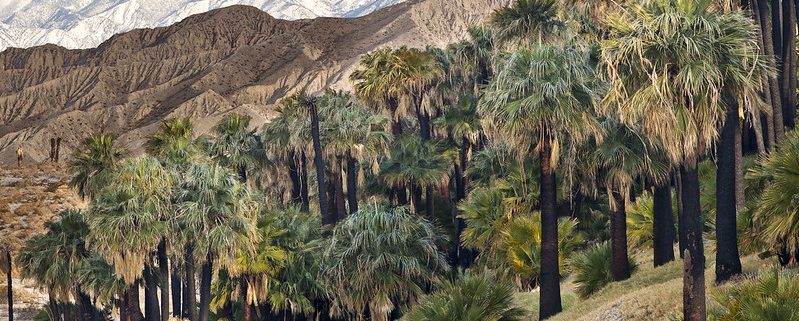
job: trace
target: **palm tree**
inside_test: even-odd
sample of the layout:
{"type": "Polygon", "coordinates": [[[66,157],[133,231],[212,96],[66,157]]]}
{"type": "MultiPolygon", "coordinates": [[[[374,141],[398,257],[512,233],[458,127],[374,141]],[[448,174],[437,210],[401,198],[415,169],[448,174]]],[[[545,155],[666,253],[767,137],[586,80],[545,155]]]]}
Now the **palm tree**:
{"type": "MultiPolygon", "coordinates": [[[[452,144],[460,147],[458,155],[454,164],[455,194],[454,202],[457,203],[466,198],[466,192],[467,180],[465,174],[468,164],[468,160],[473,145],[477,143],[481,135],[480,117],[477,112],[477,107],[478,99],[470,94],[464,94],[459,97],[457,103],[449,106],[443,116],[435,120],[435,124],[446,129],[447,133],[448,139],[452,144]]],[[[460,236],[462,231],[465,226],[465,222],[457,217],[459,213],[456,212],[453,218],[455,220],[456,232],[453,242],[453,247],[455,255],[454,262],[458,262],[459,264],[466,265],[470,259],[468,254],[462,252],[460,241],[460,236]]]]}
{"type": "Polygon", "coordinates": [[[338,224],[333,231],[323,257],[324,263],[323,278],[327,281],[332,301],[332,314],[350,320],[364,320],[387,321],[394,310],[416,302],[423,292],[423,288],[447,267],[446,259],[439,246],[446,240],[434,225],[420,216],[409,214],[404,206],[391,209],[377,203],[361,207],[359,211],[338,224]]]}
{"type": "MultiPolygon", "coordinates": [[[[388,153],[388,147],[391,137],[386,131],[389,121],[388,117],[380,113],[375,113],[367,110],[358,105],[349,93],[329,90],[318,100],[320,116],[322,123],[322,130],[321,135],[324,140],[324,151],[327,157],[334,160],[334,164],[331,164],[334,174],[333,184],[337,184],[336,189],[336,206],[344,208],[343,187],[341,180],[343,164],[346,161],[346,179],[347,195],[350,215],[358,211],[358,201],[357,192],[359,172],[357,162],[361,162],[361,166],[368,162],[372,164],[371,168],[377,168],[379,157],[388,153]]],[[[346,213],[339,211],[339,221],[346,213]]]]}
{"type": "Polygon", "coordinates": [[[505,283],[497,283],[489,272],[475,273],[467,271],[455,280],[439,282],[436,291],[420,300],[421,304],[410,311],[405,319],[409,321],[446,321],[451,320],[474,321],[490,320],[501,321],[522,321],[526,315],[526,311],[516,306],[513,298],[514,290],[511,284],[505,283]]]}
{"type": "Polygon", "coordinates": [[[709,1],[676,1],[654,0],[639,4],[631,3],[609,20],[609,37],[602,45],[602,60],[611,85],[605,104],[624,124],[640,124],[643,134],[664,147],[671,162],[679,166],[682,181],[683,225],[679,228],[687,234],[686,269],[684,292],[684,319],[689,320],[704,320],[706,314],[704,274],[705,259],[702,238],[697,164],[718,137],[718,125],[724,122],[726,110],[732,108],[722,96],[755,98],[758,90],[751,72],[758,58],[755,28],[749,19],[739,14],[719,12],[709,1]]]}
{"type": "Polygon", "coordinates": [[[326,296],[324,285],[324,280],[318,277],[321,273],[323,245],[326,241],[323,237],[324,230],[318,216],[302,211],[298,207],[274,208],[268,210],[267,216],[276,218],[274,225],[283,232],[275,239],[275,243],[287,253],[284,267],[278,273],[277,277],[271,280],[269,291],[269,303],[273,311],[281,311],[295,315],[304,315],[314,320],[326,314],[325,307],[320,304],[326,296]],[[311,316],[315,313],[316,317],[311,316]]]}
{"type": "Polygon", "coordinates": [[[114,166],[123,158],[126,153],[124,149],[115,147],[115,138],[107,134],[92,134],[82,141],[80,149],[74,153],[73,158],[70,163],[70,167],[74,174],[74,176],[69,185],[77,190],[82,199],[90,198],[108,183],[108,179],[111,175],[114,166]]]}
{"type": "MultiPolygon", "coordinates": [[[[194,129],[190,117],[165,119],[160,125],[158,131],[148,138],[145,144],[147,152],[161,161],[163,165],[175,173],[183,173],[192,161],[196,161],[203,156],[198,142],[194,140],[194,129]]],[[[191,293],[196,293],[195,286],[193,261],[184,259],[186,282],[185,289],[176,282],[172,282],[173,306],[173,315],[178,315],[180,310],[176,303],[180,301],[180,292],[187,291],[188,302],[180,302],[190,311],[196,310],[195,296],[191,293]]],[[[161,309],[165,311],[169,310],[170,287],[167,278],[169,274],[169,262],[167,250],[167,241],[165,237],[159,244],[156,255],[158,260],[159,273],[161,289],[161,309]]],[[[156,300],[155,287],[146,287],[146,301],[156,300]]],[[[170,280],[179,281],[178,268],[174,263],[175,258],[173,257],[172,271],[170,280]]],[[[208,141],[208,148],[216,147],[215,152],[223,153],[221,144],[214,146],[208,141]]],[[[161,314],[162,321],[167,321],[168,311],[161,314]]],[[[234,127],[240,125],[234,122],[226,127],[234,127]]],[[[226,139],[233,140],[232,136],[222,135],[226,139]]],[[[145,275],[154,279],[153,273],[145,275]]],[[[187,256],[185,248],[182,255],[187,256]]],[[[218,132],[223,128],[217,128],[218,132]]],[[[228,157],[222,160],[230,160],[228,157]]]]}
{"type": "Polygon", "coordinates": [[[452,157],[449,156],[445,145],[437,141],[425,141],[414,135],[405,134],[394,141],[391,151],[391,156],[383,160],[381,164],[381,177],[389,184],[393,186],[413,186],[414,192],[413,203],[416,213],[421,213],[421,188],[425,188],[427,192],[426,212],[429,219],[433,220],[432,190],[439,186],[447,186],[449,171],[452,165],[452,157]]]}
{"type": "Polygon", "coordinates": [[[562,22],[557,19],[557,4],[556,0],[516,0],[509,6],[496,10],[491,16],[490,24],[495,28],[496,38],[503,44],[507,44],[517,42],[532,42],[536,40],[540,43],[550,37],[560,27],[564,26],[562,22]]]}
{"type": "MultiPolygon", "coordinates": [[[[459,207],[463,213],[459,216],[467,222],[461,238],[463,245],[480,251],[477,262],[495,270],[510,274],[520,289],[532,289],[539,285],[541,278],[541,227],[540,213],[536,212],[530,213],[530,202],[538,196],[537,190],[525,196],[505,187],[509,181],[497,180],[496,187],[475,189],[459,207]]],[[[575,231],[576,220],[562,219],[558,221],[558,271],[565,271],[566,259],[582,240],[582,236],[575,231]]]]}
{"type": "Polygon", "coordinates": [[[755,208],[755,219],[765,226],[764,236],[765,240],[776,247],[783,246],[788,253],[796,253],[799,249],[799,214],[793,200],[799,193],[796,183],[799,179],[796,170],[799,166],[799,132],[791,131],[786,135],[786,139],[780,149],[767,156],[748,174],[749,178],[765,180],[766,186],[755,208]]]}
{"type": "Polygon", "coordinates": [[[306,150],[310,143],[310,119],[307,115],[307,109],[299,104],[299,95],[295,94],[281,100],[275,110],[279,114],[262,128],[261,137],[265,149],[272,159],[279,159],[286,162],[288,170],[288,177],[291,183],[291,199],[293,203],[302,204],[303,210],[308,210],[309,206],[307,163],[306,150]]]}
{"type": "Polygon", "coordinates": [[[160,125],[158,131],[148,138],[145,144],[145,149],[150,155],[166,162],[174,166],[184,165],[199,155],[199,149],[194,139],[193,123],[189,117],[183,118],[172,118],[164,120],[160,125]]]}
{"type": "Polygon", "coordinates": [[[513,141],[518,147],[520,157],[526,156],[527,152],[534,151],[538,154],[540,177],[540,205],[542,222],[540,319],[546,319],[562,310],[559,281],[558,264],[556,194],[557,189],[555,171],[559,162],[560,146],[568,143],[585,141],[599,132],[599,125],[593,118],[590,111],[594,95],[594,81],[588,53],[573,46],[556,46],[539,44],[528,47],[521,47],[517,51],[503,55],[496,64],[498,74],[488,87],[478,107],[485,124],[492,124],[487,130],[496,132],[513,141]]]}
{"type": "Polygon", "coordinates": [[[590,144],[585,148],[588,153],[588,163],[591,171],[606,188],[610,207],[612,272],[613,280],[618,281],[630,278],[627,235],[627,216],[626,207],[630,197],[630,191],[637,178],[649,175],[656,182],[666,181],[668,175],[667,166],[656,162],[656,158],[649,155],[656,153],[656,147],[651,145],[640,133],[612,119],[605,119],[602,124],[604,129],[604,140],[598,145],[590,144]]]}
{"type": "Polygon", "coordinates": [[[259,241],[259,236],[256,232],[255,223],[256,203],[252,201],[250,193],[232,172],[218,164],[203,162],[190,164],[183,175],[179,180],[176,201],[176,220],[180,230],[180,238],[187,248],[194,251],[189,259],[201,262],[200,299],[199,321],[208,321],[210,309],[212,276],[215,265],[231,270],[235,268],[235,261],[238,253],[253,254],[254,244],[259,241]]]}
{"type": "MultiPolygon", "coordinates": [[[[277,240],[284,232],[278,224],[279,218],[274,214],[284,214],[277,211],[270,211],[258,218],[257,229],[258,240],[255,244],[254,252],[241,251],[235,260],[235,264],[230,271],[232,277],[228,280],[234,284],[239,294],[240,303],[244,306],[244,321],[254,321],[256,316],[256,307],[269,299],[271,283],[275,281],[277,274],[284,267],[288,253],[277,244],[277,240]]],[[[216,293],[220,297],[232,296],[232,293],[216,293]]],[[[221,300],[216,300],[217,305],[222,304],[221,300]]]]}
{"type": "MultiPolygon", "coordinates": [[[[78,210],[66,210],[61,212],[58,219],[45,224],[46,233],[35,236],[28,241],[16,259],[24,277],[35,279],[40,286],[48,291],[48,295],[68,304],[70,295],[79,306],[81,320],[99,320],[94,304],[85,291],[86,287],[76,276],[79,270],[93,255],[87,246],[86,239],[89,233],[89,227],[84,219],[84,215],[78,210]]],[[[54,309],[50,312],[53,318],[57,318],[58,313],[54,309]]]]}
{"type": "Polygon", "coordinates": [[[212,129],[214,136],[206,141],[206,148],[213,158],[222,165],[238,172],[241,182],[246,183],[253,170],[257,169],[265,160],[261,146],[259,141],[253,130],[248,129],[251,117],[247,115],[230,114],[226,116],[216,125],[212,129]]]}
{"type": "MultiPolygon", "coordinates": [[[[139,285],[142,277],[147,275],[149,284],[144,286],[153,287],[155,281],[150,277],[153,272],[153,263],[151,258],[169,230],[169,218],[171,214],[172,183],[173,175],[157,160],[150,157],[142,157],[127,160],[120,164],[106,187],[101,191],[91,206],[86,219],[90,228],[88,238],[98,253],[108,260],[114,267],[116,272],[128,286],[124,301],[127,314],[132,321],[137,321],[142,319],[138,298],[139,285]]],[[[151,297],[155,292],[151,289],[149,302],[148,320],[158,320],[157,301],[151,297]]]]}
{"type": "Polygon", "coordinates": [[[7,290],[8,317],[9,321],[13,321],[14,313],[13,279],[12,277],[14,262],[13,264],[12,252],[17,252],[22,246],[20,236],[12,232],[10,233],[3,233],[0,237],[0,256],[0,270],[6,274],[7,290]]]}

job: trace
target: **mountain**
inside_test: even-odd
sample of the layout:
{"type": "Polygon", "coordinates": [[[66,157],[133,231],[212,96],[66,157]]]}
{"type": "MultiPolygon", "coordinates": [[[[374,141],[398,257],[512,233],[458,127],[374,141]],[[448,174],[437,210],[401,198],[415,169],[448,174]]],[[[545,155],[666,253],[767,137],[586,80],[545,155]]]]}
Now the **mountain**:
{"type": "Polygon", "coordinates": [[[276,18],[293,20],[320,17],[358,17],[405,0],[0,0],[0,50],[10,47],[29,47],[50,43],[73,49],[94,47],[115,34],[138,28],[149,28],[171,25],[191,15],[234,5],[247,5],[256,7],[267,12],[276,18]]]}
{"type": "Polygon", "coordinates": [[[140,150],[145,137],[154,131],[160,121],[168,117],[193,116],[200,132],[205,131],[224,114],[234,112],[251,114],[255,125],[264,124],[272,115],[273,105],[286,95],[301,89],[317,94],[325,88],[350,89],[349,75],[355,68],[361,55],[377,48],[402,46],[421,47],[429,45],[442,47],[465,38],[467,28],[481,23],[494,9],[506,4],[508,0],[410,0],[358,18],[321,18],[291,21],[276,19],[255,7],[232,6],[189,17],[172,26],[150,29],[139,29],[113,36],[94,49],[76,50],[50,45],[21,49],[12,48],[0,53],[0,163],[13,163],[18,144],[22,144],[29,162],[40,162],[48,159],[50,138],[60,137],[64,140],[63,160],[86,135],[104,127],[106,131],[120,136],[120,141],[135,153],[140,150]]]}

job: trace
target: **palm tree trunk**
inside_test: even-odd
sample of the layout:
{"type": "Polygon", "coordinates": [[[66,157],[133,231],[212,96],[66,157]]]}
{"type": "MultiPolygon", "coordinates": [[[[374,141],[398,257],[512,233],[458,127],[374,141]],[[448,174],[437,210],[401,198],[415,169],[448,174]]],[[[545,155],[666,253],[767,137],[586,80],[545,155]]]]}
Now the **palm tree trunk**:
{"type": "Polygon", "coordinates": [[[139,296],[140,281],[138,279],[134,284],[129,287],[126,292],[126,306],[128,317],[130,321],[143,321],[144,317],[141,310],[139,296]]]}
{"type": "Polygon", "coordinates": [[[699,183],[697,167],[697,162],[695,161],[691,164],[681,165],[680,169],[682,180],[682,189],[684,212],[683,226],[679,226],[681,230],[685,230],[687,245],[684,256],[684,276],[683,299],[684,321],[706,321],[706,297],[704,273],[705,258],[702,235],[702,224],[699,183]]]}
{"type": "Polygon", "coordinates": [[[300,182],[301,208],[302,210],[307,211],[309,210],[309,190],[308,179],[307,158],[305,152],[306,151],[302,151],[300,158],[300,182]]]}
{"type": "Polygon", "coordinates": [[[200,290],[200,306],[199,321],[209,321],[210,308],[211,296],[211,291],[212,273],[213,263],[211,254],[210,249],[205,261],[202,265],[201,271],[200,290]]]}
{"type": "Polygon", "coordinates": [[[396,192],[397,202],[399,206],[404,206],[408,205],[408,195],[407,190],[405,184],[400,184],[400,186],[396,187],[396,192]]]}
{"type": "Polygon", "coordinates": [[[170,313],[169,312],[169,300],[170,296],[169,281],[169,265],[167,253],[166,242],[162,239],[157,248],[157,256],[159,267],[159,276],[161,292],[160,300],[161,316],[160,321],[168,321],[170,313]]]}
{"type": "Polygon", "coordinates": [[[736,164],[739,160],[737,156],[736,139],[739,121],[737,110],[730,107],[734,101],[730,102],[728,97],[728,109],[726,113],[726,119],[721,132],[717,148],[716,203],[716,237],[717,241],[716,262],[716,283],[722,283],[734,276],[741,273],[741,265],[739,256],[736,223],[736,207],[737,171],[736,164]]]}
{"type": "Polygon", "coordinates": [[[319,119],[316,103],[310,103],[311,123],[311,130],[314,152],[314,159],[317,175],[318,196],[319,200],[320,214],[322,219],[322,223],[326,225],[332,224],[335,222],[329,215],[327,194],[327,186],[325,176],[325,166],[322,151],[320,136],[319,119]]]}
{"type": "Polygon", "coordinates": [[[186,281],[184,291],[184,302],[183,306],[184,312],[184,317],[187,317],[191,321],[198,321],[196,282],[195,260],[193,254],[193,245],[190,244],[186,247],[184,255],[185,275],[186,281]]]}
{"type": "Polygon", "coordinates": [[[351,152],[349,150],[346,155],[347,159],[347,163],[346,167],[347,175],[347,193],[349,209],[349,213],[352,214],[356,213],[358,210],[358,197],[357,192],[358,172],[355,160],[352,156],[351,152]]]}
{"type": "Polygon", "coordinates": [[[426,210],[428,218],[431,222],[433,221],[435,217],[434,208],[434,186],[430,185],[432,186],[427,186],[425,189],[425,196],[426,210]]]}
{"type": "Polygon", "coordinates": [[[612,266],[611,270],[614,281],[620,281],[628,279],[631,273],[630,271],[627,244],[626,207],[625,200],[621,192],[617,191],[613,191],[609,196],[612,200],[611,213],[610,217],[611,225],[611,258],[612,266]]]}
{"type": "MultiPolygon", "coordinates": [[[[61,321],[61,316],[59,310],[57,301],[55,300],[53,296],[52,289],[48,290],[48,305],[50,320],[53,321],[61,321]]],[[[124,319],[120,321],[126,321],[124,319]]],[[[124,309],[120,309],[123,310],[124,312],[124,309]]]]}
{"type": "Polygon", "coordinates": [[[678,229],[678,235],[679,255],[683,259],[685,250],[687,247],[687,242],[684,218],[685,216],[685,210],[683,192],[683,181],[681,172],[678,171],[675,175],[675,180],[677,192],[677,196],[678,222],[677,221],[678,229]]]}
{"type": "Polygon", "coordinates": [[[422,142],[430,141],[431,136],[431,130],[430,115],[426,112],[422,110],[422,99],[421,95],[416,98],[416,114],[417,118],[420,128],[420,135],[422,142]]]}
{"type": "Polygon", "coordinates": [[[675,234],[674,227],[674,221],[672,209],[671,188],[668,183],[654,187],[653,204],[653,240],[654,266],[657,267],[675,260],[673,247],[675,234]]]}
{"type": "Polygon", "coordinates": [[[145,305],[145,319],[148,321],[160,321],[161,317],[160,314],[160,308],[157,291],[158,291],[156,274],[154,268],[149,263],[145,263],[143,274],[144,283],[145,305]]]}
{"type": "Polygon", "coordinates": [[[341,156],[337,156],[335,162],[335,168],[333,168],[334,176],[334,188],[337,218],[337,222],[343,220],[347,214],[345,199],[344,187],[343,189],[344,182],[342,177],[343,161],[341,156]]]}
{"type": "MultiPolygon", "coordinates": [[[[784,126],[782,120],[782,101],[779,89],[779,83],[776,74],[772,73],[768,75],[769,96],[771,97],[771,113],[769,125],[774,134],[774,144],[770,145],[770,149],[774,150],[775,145],[781,143],[784,139],[784,126]]],[[[769,65],[776,68],[776,45],[773,38],[774,30],[772,27],[772,16],[768,5],[767,0],[757,0],[757,15],[763,39],[763,46],[769,65]]]]}
{"type": "Polygon", "coordinates": [[[422,200],[422,188],[415,184],[411,184],[412,201],[414,210],[416,214],[420,214],[421,212],[422,200]]]}
{"type": "Polygon", "coordinates": [[[288,172],[291,183],[291,194],[292,202],[296,204],[300,204],[302,202],[301,189],[300,175],[296,157],[296,153],[293,151],[289,151],[287,163],[288,167],[288,172]]]}
{"type": "MultiPolygon", "coordinates": [[[[125,293],[123,293],[122,297],[119,301],[119,309],[120,321],[130,321],[130,319],[127,308],[127,300],[125,297],[125,293]]],[[[59,319],[61,319],[60,317],[59,315],[59,319]]]]}
{"type": "Polygon", "coordinates": [[[250,303],[248,299],[249,281],[250,276],[245,274],[242,278],[243,283],[241,287],[241,297],[240,299],[243,306],[243,317],[244,321],[254,321],[255,307],[250,303]]]}
{"type": "Polygon", "coordinates": [[[12,267],[12,258],[11,251],[7,249],[6,253],[6,264],[7,292],[8,317],[8,321],[13,321],[14,315],[14,305],[13,290],[12,267]]]}
{"type": "Polygon", "coordinates": [[[795,7],[795,0],[782,0],[783,24],[783,33],[782,37],[783,41],[783,52],[782,56],[783,60],[782,77],[783,109],[784,124],[787,129],[795,129],[796,105],[796,89],[797,85],[796,74],[797,61],[796,40],[796,29],[797,23],[795,7]]]}
{"type": "Polygon", "coordinates": [[[79,311],[79,315],[81,316],[81,320],[88,321],[96,321],[97,319],[96,309],[95,308],[90,297],[84,292],[80,289],[79,285],[75,290],[75,296],[79,311]]]}
{"type": "Polygon", "coordinates": [[[172,309],[172,317],[178,318],[182,316],[182,286],[183,282],[178,271],[177,264],[176,266],[174,258],[171,263],[171,270],[170,285],[171,289],[172,309]]]}
{"type": "Polygon", "coordinates": [[[540,194],[541,228],[541,242],[540,301],[539,310],[540,320],[544,320],[562,311],[562,307],[560,291],[560,285],[558,243],[558,227],[556,207],[557,202],[556,193],[556,181],[555,172],[551,165],[552,149],[549,135],[544,135],[540,148],[540,194]]]}
{"type": "Polygon", "coordinates": [[[783,52],[782,47],[783,43],[782,34],[782,25],[783,21],[782,16],[782,11],[781,0],[771,0],[771,9],[770,14],[772,28],[771,33],[773,48],[776,59],[778,62],[782,61],[782,54],[783,52]]]}

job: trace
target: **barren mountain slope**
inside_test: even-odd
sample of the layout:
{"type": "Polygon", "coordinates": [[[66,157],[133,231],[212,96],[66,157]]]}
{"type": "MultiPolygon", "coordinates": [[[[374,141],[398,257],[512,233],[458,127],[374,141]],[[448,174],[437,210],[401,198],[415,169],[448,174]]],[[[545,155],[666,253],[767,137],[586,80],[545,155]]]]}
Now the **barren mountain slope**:
{"type": "Polygon", "coordinates": [[[70,50],[50,45],[25,49],[11,49],[0,53],[0,163],[8,164],[15,160],[15,149],[21,142],[28,162],[41,162],[48,158],[50,137],[60,137],[64,140],[63,159],[83,137],[105,125],[106,131],[121,135],[121,141],[134,152],[139,151],[144,137],[152,132],[161,119],[178,116],[193,116],[201,132],[206,131],[220,116],[233,111],[251,114],[258,126],[268,119],[272,105],[287,94],[302,89],[317,92],[326,87],[351,88],[348,77],[362,54],[380,47],[443,45],[463,39],[468,26],[479,24],[493,9],[505,4],[508,0],[411,0],[356,19],[319,18],[311,20],[286,21],[275,19],[254,7],[234,6],[192,16],[170,27],[136,30],[115,36],[92,50],[70,50]]]}

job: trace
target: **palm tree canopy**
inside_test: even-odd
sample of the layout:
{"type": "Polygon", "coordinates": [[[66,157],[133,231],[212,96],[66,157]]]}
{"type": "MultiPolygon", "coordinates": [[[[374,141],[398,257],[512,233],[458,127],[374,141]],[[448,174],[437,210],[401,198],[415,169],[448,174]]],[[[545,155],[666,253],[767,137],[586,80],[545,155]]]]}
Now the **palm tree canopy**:
{"type": "Polygon", "coordinates": [[[90,229],[88,238],[93,247],[115,267],[116,271],[128,284],[132,284],[142,273],[142,268],[152,252],[170,229],[173,176],[157,159],[147,156],[126,160],[118,166],[109,185],[100,192],[87,214],[87,219],[90,229]]]}
{"type": "Polygon", "coordinates": [[[593,68],[590,63],[589,52],[573,46],[538,45],[523,47],[511,53],[503,53],[496,63],[497,73],[485,92],[478,106],[478,110],[483,118],[483,127],[490,133],[501,136],[514,142],[520,151],[517,155],[524,156],[531,147],[541,143],[544,139],[548,139],[553,146],[553,167],[557,166],[559,146],[569,142],[578,143],[600,135],[600,126],[593,116],[592,109],[597,94],[593,68]]]}
{"type": "Polygon", "coordinates": [[[254,202],[250,192],[229,169],[213,162],[191,163],[179,180],[175,193],[176,223],[180,228],[181,240],[185,243],[192,242],[195,252],[195,257],[202,262],[209,254],[218,259],[225,266],[235,269],[235,260],[239,253],[253,253],[255,244],[259,241],[255,220],[258,204],[254,202]]]}
{"type": "Polygon", "coordinates": [[[200,151],[194,140],[193,124],[189,116],[184,118],[172,118],[164,120],[159,126],[159,130],[150,137],[145,144],[145,148],[148,154],[166,162],[171,165],[183,165],[200,155],[200,151]]]}
{"type": "Polygon", "coordinates": [[[651,178],[653,182],[658,183],[664,181],[669,178],[670,169],[668,164],[660,157],[661,149],[636,130],[619,123],[613,119],[608,118],[601,121],[604,137],[600,144],[589,143],[580,148],[587,154],[584,163],[589,176],[597,178],[593,180],[603,185],[610,192],[617,191],[627,200],[631,188],[637,178],[644,177],[651,178]]]}
{"type": "Polygon", "coordinates": [[[557,0],[515,0],[511,6],[506,7],[495,10],[490,19],[490,24],[495,27],[497,34],[497,38],[502,42],[521,41],[519,42],[531,41],[537,39],[543,39],[545,35],[548,35],[558,27],[564,25],[557,18],[557,0]]]}
{"type": "Polygon", "coordinates": [[[107,184],[109,178],[114,166],[125,156],[126,152],[124,149],[115,147],[115,137],[107,134],[92,134],[83,140],[80,147],[74,154],[69,166],[75,175],[69,185],[77,190],[80,197],[85,199],[91,197],[107,184]]]}
{"type": "Polygon", "coordinates": [[[249,127],[251,117],[247,115],[230,114],[226,116],[216,125],[212,129],[214,136],[207,139],[206,148],[213,158],[221,164],[235,170],[239,170],[242,168],[253,168],[264,161],[260,144],[257,137],[249,127]]]}
{"type": "Polygon", "coordinates": [[[758,203],[755,207],[755,219],[764,223],[765,229],[765,237],[772,244],[784,243],[792,251],[799,249],[799,208],[796,203],[799,198],[799,132],[794,131],[788,133],[784,142],[780,149],[761,160],[759,164],[748,173],[747,178],[751,180],[766,180],[766,186],[758,203]]]}
{"type": "Polygon", "coordinates": [[[82,213],[78,210],[64,210],[56,220],[45,223],[46,233],[35,236],[29,240],[22,249],[16,259],[24,277],[35,279],[40,286],[46,289],[62,302],[68,302],[75,286],[79,284],[75,277],[77,271],[83,262],[91,256],[90,252],[85,241],[86,237],[89,233],[89,226],[85,221],[82,213]]]}
{"type": "Polygon", "coordinates": [[[280,101],[275,110],[279,115],[263,126],[260,136],[266,150],[271,153],[270,157],[277,157],[284,156],[289,151],[298,151],[308,150],[311,141],[310,130],[310,119],[308,116],[307,107],[302,104],[302,93],[298,93],[289,96],[280,101]]]}
{"type": "Polygon", "coordinates": [[[731,95],[743,103],[741,108],[754,109],[762,73],[767,71],[765,63],[758,50],[757,30],[751,19],[740,13],[724,13],[712,5],[710,0],[648,0],[640,2],[632,2],[607,20],[610,37],[602,42],[602,64],[611,86],[604,102],[604,109],[626,124],[633,125],[639,124],[645,134],[664,146],[670,159],[677,164],[697,162],[716,139],[727,108],[740,108],[736,106],[726,106],[724,95],[731,95]]]}
{"type": "Polygon", "coordinates": [[[391,312],[398,304],[402,306],[416,301],[423,292],[423,287],[447,267],[447,263],[441,247],[446,238],[433,224],[421,217],[409,213],[405,207],[390,209],[378,204],[368,204],[336,226],[329,240],[329,246],[324,255],[325,266],[324,277],[329,283],[333,307],[331,312],[351,320],[365,320],[365,311],[369,311],[370,320],[387,321],[391,312]]]}
{"type": "Polygon", "coordinates": [[[390,133],[385,129],[389,124],[389,118],[385,114],[372,112],[360,106],[349,93],[331,90],[327,90],[325,94],[318,99],[319,110],[321,121],[321,127],[322,144],[327,155],[333,157],[343,156],[348,153],[360,159],[368,158],[376,159],[378,155],[382,155],[388,153],[388,145],[391,139],[390,133]]]}
{"type": "Polygon", "coordinates": [[[447,184],[454,156],[452,152],[442,143],[434,140],[430,141],[422,141],[418,135],[405,134],[395,140],[391,150],[391,157],[385,158],[381,164],[381,175],[389,185],[398,186],[408,183],[412,183],[421,186],[433,186],[447,184]]]}
{"type": "Polygon", "coordinates": [[[415,48],[402,47],[395,50],[382,49],[363,56],[361,60],[362,69],[357,70],[351,74],[351,78],[355,82],[355,92],[358,97],[367,102],[386,108],[391,100],[398,102],[397,109],[392,116],[396,119],[414,111],[410,108],[415,104],[414,99],[422,99],[421,112],[432,114],[429,91],[444,73],[435,56],[428,52],[415,48]]]}
{"type": "Polygon", "coordinates": [[[504,282],[497,282],[489,272],[476,273],[467,271],[454,281],[443,281],[438,283],[435,292],[421,300],[421,304],[409,312],[405,319],[409,321],[448,321],[452,320],[471,321],[482,321],[486,320],[499,321],[522,321],[526,315],[526,311],[516,306],[514,300],[514,289],[511,284],[504,282]]]}

